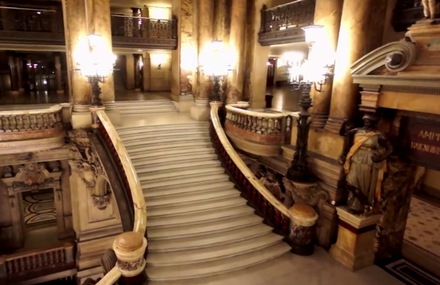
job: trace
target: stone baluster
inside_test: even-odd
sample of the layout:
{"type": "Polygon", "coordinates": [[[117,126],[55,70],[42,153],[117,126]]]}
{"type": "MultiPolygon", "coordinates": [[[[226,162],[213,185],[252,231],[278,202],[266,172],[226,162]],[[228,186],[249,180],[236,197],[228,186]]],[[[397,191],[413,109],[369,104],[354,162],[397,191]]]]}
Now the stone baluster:
{"type": "Polygon", "coordinates": [[[16,132],[18,131],[16,122],[14,114],[13,116],[12,114],[9,118],[10,124],[10,128],[12,132],[16,132]]]}
{"type": "Polygon", "coordinates": [[[30,119],[28,115],[24,115],[23,118],[23,128],[25,131],[30,129],[30,119]]]}
{"type": "Polygon", "coordinates": [[[9,121],[7,117],[5,116],[3,116],[2,119],[3,124],[3,128],[5,132],[10,132],[9,123],[9,121]]]}

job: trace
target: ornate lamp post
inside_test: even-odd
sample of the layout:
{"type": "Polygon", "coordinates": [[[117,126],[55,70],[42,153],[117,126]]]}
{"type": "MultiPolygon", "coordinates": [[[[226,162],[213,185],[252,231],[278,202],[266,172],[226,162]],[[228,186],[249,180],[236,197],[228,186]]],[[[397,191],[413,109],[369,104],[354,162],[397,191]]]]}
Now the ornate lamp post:
{"type": "MultiPolygon", "coordinates": [[[[331,67],[326,65],[322,64],[317,60],[296,60],[289,64],[288,68],[289,72],[289,81],[295,90],[301,90],[299,102],[300,111],[297,121],[297,136],[294,156],[291,166],[288,170],[286,177],[295,182],[313,182],[315,178],[309,169],[307,158],[308,137],[310,125],[310,114],[308,110],[312,105],[312,100],[310,94],[312,87],[318,92],[322,92],[322,86],[326,83],[329,76],[331,67]]],[[[321,38],[322,26],[312,26],[304,27],[307,42],[311,48],[316,41],[321,38]]]]}
{"type": "Polygon", "coordinates": [[[92,87],[91,104],[93,107],[102,106],[101,97],[100,99],[101,89],[98,83],[104,83],[107,77],[113,72],[113,68],[115,61],[115,56],[109,54],[105,51],[104,44],[105,44],[101,36],[96,34],[87,35],[88,39],[89,49],[88,53],[84,53],[80,62],[78,62],[80,73],[87,78],[92,87]]]}
{"type": "Polygon", "coordinates": [[[226,50],[222,41],[216,40],[211,43],[209,50],[209,58],[205,59],[206,63],[202,67],[203,72],[211,79],[213,84],[212,91],[209,101],[219,101],[224,102],[223,91],[222,84],[225,78],[230,70],[230,66],[228,63],[228,57],[226,53],[226,50]]]}

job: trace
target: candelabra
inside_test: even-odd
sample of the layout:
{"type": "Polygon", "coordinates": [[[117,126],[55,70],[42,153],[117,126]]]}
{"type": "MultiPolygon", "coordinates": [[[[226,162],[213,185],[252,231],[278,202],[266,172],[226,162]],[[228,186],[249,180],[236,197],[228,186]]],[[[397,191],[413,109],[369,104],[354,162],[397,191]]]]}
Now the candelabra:
{"type": "MultiPolygon", "coordinates": [[[[310,93],[313,87],[316,91],[321,92],[323,87],[326,83],[331,73],[332,66],[325,64],[313,57],[311,60],[291,60],[288,66],[289,74],[289,81],[292,85],[294,90],[300,90],[300,94],[299,105],[300,109],[297,121],[297,134],[294,157],[291,166],[288,170],[286,177],[291,180],[297,182],[310,182],[315,180],[314,176],[310,171],[308,164],[308,141],[310,125],[310,114],[308,110],[312,105],[312,99],[310,93]]],[[[303,28],[306,34],[306,41],[311,49],[316,40],[323,37],[320,33],[323,27],[314,25],[303,28]]]]}

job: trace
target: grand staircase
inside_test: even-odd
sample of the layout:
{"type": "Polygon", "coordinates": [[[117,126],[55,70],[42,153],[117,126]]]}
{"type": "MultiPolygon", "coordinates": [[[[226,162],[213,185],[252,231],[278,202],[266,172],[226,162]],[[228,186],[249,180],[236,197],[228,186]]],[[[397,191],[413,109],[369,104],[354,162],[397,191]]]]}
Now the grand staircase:
{"type": "Polygon", "coordinates": [[[241,269],[273,259],[289,251],[290,247],[282,241],[283,237],[273,233],[271,228],[264,224],[262,218],[254,214],[254,210],[248,206],[223,169],[210,142],[208,122],[191,122],[191,123],[118,128],[118,132],[127,150],[139,177],[147,204],[148,220],[148,242],[147,273],[151,281],[184,280],[210,276],[241,269]]]}

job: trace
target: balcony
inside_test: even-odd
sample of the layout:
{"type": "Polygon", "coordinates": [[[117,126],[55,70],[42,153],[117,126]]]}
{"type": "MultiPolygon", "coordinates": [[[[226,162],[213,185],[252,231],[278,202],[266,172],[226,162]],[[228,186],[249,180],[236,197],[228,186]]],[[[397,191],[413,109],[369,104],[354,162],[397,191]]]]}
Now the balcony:
{"type": "Polygon", "coordinates": [[[289,3],[280,5],[270,8],[264,6],[261,12],[261,16],[262,20],[259,35],[259,43],[264,46],[268,46],[278,44],[300,42],[305,42],[305,38],[304,31],[300,28],[313,24],[314,20],[315,0],[297,0],[289,3]]]}
{"type": "MultiPolygon", "coordinates": [[[[25,49],[32,49],[37,50],[36,46],[43,45],[45,50],[49,49],[64,50],[65,42],[62,9],[60,5],[56,6],[36,8],[17,7],[12,6],[0,6],[0,43],[4,48],[13,50],[17,49],[17,45],[25,49]]],[[[119,15],[115,14],[111,16],[111,27],[113,47],[120,48],[145,49],[177,49],[177,19],[158,19],[125,15],[119,15]]]]}

